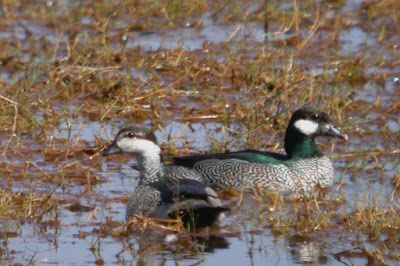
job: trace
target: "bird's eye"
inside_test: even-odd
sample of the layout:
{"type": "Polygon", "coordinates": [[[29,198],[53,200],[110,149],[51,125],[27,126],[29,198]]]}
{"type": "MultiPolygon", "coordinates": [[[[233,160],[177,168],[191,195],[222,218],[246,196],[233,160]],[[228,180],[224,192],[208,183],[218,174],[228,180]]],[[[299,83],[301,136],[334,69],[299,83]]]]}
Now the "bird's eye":
{"type": "Polygon", "coordinates": [[[127,135],[128,138],[134,138],[135,136],[135,134],[131,132],[130,131],[127,135]]]}
{"type": "Polygon", "coordinates": [[[319,114],[313,114],[313,119],[319,119],[320,115],[319,117],[319,114]]]}

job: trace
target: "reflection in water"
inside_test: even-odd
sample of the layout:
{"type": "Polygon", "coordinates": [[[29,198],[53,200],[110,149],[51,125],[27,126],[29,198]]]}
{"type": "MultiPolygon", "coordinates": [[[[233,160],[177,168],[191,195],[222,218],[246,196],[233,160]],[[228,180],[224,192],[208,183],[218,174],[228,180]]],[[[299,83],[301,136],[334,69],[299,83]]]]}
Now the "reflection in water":
{"type": "Polygon", "coordinates": [[[129,252],[138,266],[146,265],[150,266],[161,265],[165,265],[169,261],[174,261],[177,265],[183,258],[186,262],[190,261],[195,264],[203,262],[205,259],[205,253],[213,253],[217,250],[222,249],[228,249],[230,244],[224,237],[214,235],[210,235],[172,234],[165,234],[158,232],[150,232],[146,231],[146,232],[136,237],[127,238],[124,244],[124,250],[120,253],[129,252]]]}
{"type": "Polygon", "coordinates": [[[324,243],[310,239],[310,238],[301,237],[297,236],[294,236],[287,239],[289,248],[291,248],[290,252],[293,258],[292,258],[295,263],[304,264],[324,264],[329,262],[328,257],[323,254],[324,250],[324,243]]]}
{"type": "Polygon", "coordinates": [[[152,257],[151,255],[144,258],[139,258],[139,260],[137,262],[137,266],[158,266],[165,265],[165,264],[167,260],[165,258],[153,256],[152,257]]]}

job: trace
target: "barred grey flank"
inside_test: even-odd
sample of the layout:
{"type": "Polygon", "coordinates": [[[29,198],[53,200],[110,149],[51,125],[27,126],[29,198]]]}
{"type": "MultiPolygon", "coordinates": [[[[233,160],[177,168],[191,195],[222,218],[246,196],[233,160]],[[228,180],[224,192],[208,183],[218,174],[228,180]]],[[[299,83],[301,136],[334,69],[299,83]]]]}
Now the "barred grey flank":
{"type": "Polygon", "coordinates": [[[316,185],[323,187],[331,186],[333,182],[334,172],[332,164],[327,156],[298,160],[289,164],[278,164],[280,165],[251,163],[244,161],[235,159],[225,160],[220,160],[212,159],[198,162],[194,165],[194,169],[202,173],[205,184],[216,189],[226,189],[230,187],[237,189],[248,189],[256,187],[260,187],[272,190],[280,190],[281,192],[308,193],[315,188],[316,185]]]}

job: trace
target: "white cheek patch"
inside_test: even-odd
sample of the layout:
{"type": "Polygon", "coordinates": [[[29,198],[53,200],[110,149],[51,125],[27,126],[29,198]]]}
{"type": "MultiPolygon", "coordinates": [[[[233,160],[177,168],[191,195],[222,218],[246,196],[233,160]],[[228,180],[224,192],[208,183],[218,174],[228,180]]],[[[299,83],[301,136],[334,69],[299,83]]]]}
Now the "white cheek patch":
{"type": "Polygon", "coordinates": [[[143,139],[131,138],[133,139],[127,138],[123,138],[117,142],[117,144],[124,152],[133,153],[153,153],[160,154],[161,150],[160,147],[153,142],[148,140],[143,139]]]}
{"type": "Polygon", "coordinates": [[[319,124],[313,121],[302,119],[300,119],[294,123],[294,125],[299,131],[308,136],[312,135],[316,133],[318,129],[319,124]]]}

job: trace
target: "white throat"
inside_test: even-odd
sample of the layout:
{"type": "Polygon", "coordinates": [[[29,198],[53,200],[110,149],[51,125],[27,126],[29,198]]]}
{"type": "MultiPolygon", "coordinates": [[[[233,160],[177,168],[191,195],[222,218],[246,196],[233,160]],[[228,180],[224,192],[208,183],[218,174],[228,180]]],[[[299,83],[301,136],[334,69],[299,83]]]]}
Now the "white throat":
{"type": "Polygon", "coordinates": [[[135,154],[138,160],[138,167],[141,172],[141,176],[144,180],[139,181],[142,184],[149,183],[157,181],[162,174],[161,150],[159,146],[150,140],[133,138],[135,139],[123,138],[116,143],[123,151],[127,153],[131,153],[135,154]]]}
{"type": "Polygon", "coordinates": [[[156,156],[160,156],[161,150],[159,146],[150,140],[133,138],[132,139],[128,138],[123,138],[117,142],[118,147],[122,149],[124,151],[122,152],[131,153],[139,153],[145,155],[143,156],[148,156],[152,157],[156,156]]]}
{"type": "Polygon", "coordinates": [[[308,136],[310,136],[316,133],[318,129],[319,124],[313,121],[302,119],[295,121],[294,125],[300,132],[308,136]]]}

